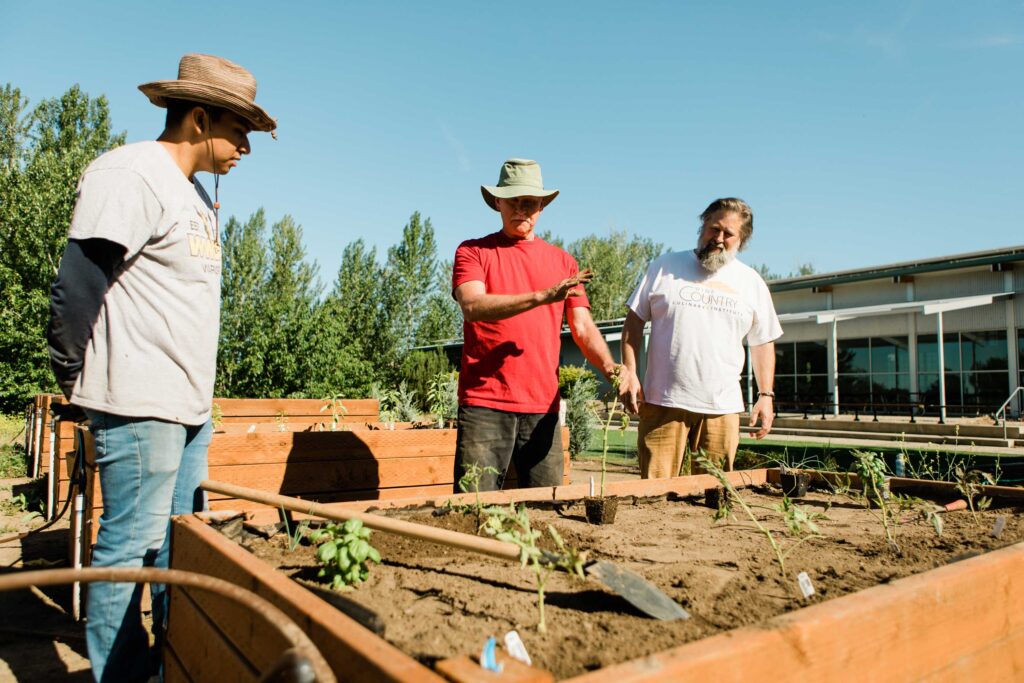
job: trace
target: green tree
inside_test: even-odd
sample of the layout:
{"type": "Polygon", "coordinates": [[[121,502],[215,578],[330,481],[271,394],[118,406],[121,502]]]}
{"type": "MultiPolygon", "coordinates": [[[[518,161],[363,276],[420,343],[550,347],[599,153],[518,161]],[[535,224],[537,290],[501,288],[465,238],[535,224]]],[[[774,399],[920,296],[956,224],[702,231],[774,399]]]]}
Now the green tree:
{"type": "Polygon", "coordinates": [[[417,330],[427,310],[427,303],[436,285],[437,259],[434,231],[429,218],[423,220],[418,212],[414,212],[405,226],[399,243],[389,248],[380,283],[379,296],[381,303],[374,345],[376,362],[380,378],[385,384],[396,382],[401,377],[401,361],[415,344],[417,330]]]}
{"type": "Polygon", "coordinates": [[[58,98],[44,100],[27,113],[29,101],[9,83],[0,90],[0,287],[0,301],[5,312],[0,331],[0,411],[18,411],[33,393],[57,389],[49,369],[45,337],[50,287],[65,246],[79,178],[88,164],[100,154],[124,143],[124,134],[112,134],[108,105],[105,97],[91,98],[76,85],[58,98]]]}
{"type": "Polygon", "coordinates": [[[591,314],[595,320],[609,320],[624,317],[627,311],[626,301],[652,260],[666,250],[664,245],[639,236],[631,236],[625,231],[611,230],[607,236],[590,235],[572,243],[568,250],[576,259],[581,269],[590,267],[594,272],[594,278],[586,287],[587,295],[591,305],[591,314]]]}
{"type": "Polygon", "coordinates": [[[269,344],[267,329],[261,318],[265,304],[267,260],[265,244],[266,222],[263,210],[259,209],[243,225],[232,216],[226,223],[222,237],[221,319],[216,386],[215,393],[219,396],[257,396],[254,380],[264,374],[264,363],[269,344]]]}
{"type": "Polygon", "coordinates": [[[348,244],[343,251],[342,260],[333,288],[319,306],[315,316],[317,333],[313,334],[308,356],[311,378],[308,390],[311,396],[324,396],[340,394],[349,397],[366,397],[379,374],[376,368],[377,336],[382,324],[381,287],[382,271],[376,260],[376,249],[368,249],[361,238],[348,244]]]}
{"type": "Polygon", "coordinates": [[[311,379],[310,367],[312,350],[316,347],[311,338],[319,332],[314,325],[321,291],[318,281],[318,268],[315,263],[307,263],[305,249],[302,243],[302,228],[288,214],[273,226],[270,242],[271,257],[266,287],[264,321],[270,328],[267,335],[269,342],[263,380],[267,385],[262,396],[304,396],[311,379]]]}
{"type": "Polygon", "coordinates": [[[785,275],[778,273],[772,271],[767,264],[752,265],[753,269],[758,272],[765,281],[780,279],[799,277],[815,274],[816,270],[812,263],[808,262],[797,265],[796,269],[785,275]]]}
{"type": "Polygon", "coordinates": [[[433,290],[426,303],[426,309],[417,329],[416,344],[425,345],[435,342],[453,339],[461,336],[463,319],[461,311],[451,292],[453,262],[449,260],[443,263],[438,270],[433,290]]]}

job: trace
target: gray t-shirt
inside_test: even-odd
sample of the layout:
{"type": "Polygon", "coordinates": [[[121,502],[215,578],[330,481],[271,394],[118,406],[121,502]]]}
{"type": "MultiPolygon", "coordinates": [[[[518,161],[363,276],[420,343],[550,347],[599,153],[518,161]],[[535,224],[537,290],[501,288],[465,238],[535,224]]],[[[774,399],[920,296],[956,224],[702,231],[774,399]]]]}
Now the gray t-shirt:
{"type": "Polygon", "coordinates": [[[103,238],[126,247],[123,265],[115,274],[85,352],[83,369],[73,389],[71,401],[83,407],[129,417],[149,417],[190,425],[203,424],[210,416],[215,373],[220,307],[221,244],[212,202],[198,181],[189,181],[160,143],[151,141],[122,146],[103,155],[90,164],[81,178],[69,235],[73,239],[103,238]]]}

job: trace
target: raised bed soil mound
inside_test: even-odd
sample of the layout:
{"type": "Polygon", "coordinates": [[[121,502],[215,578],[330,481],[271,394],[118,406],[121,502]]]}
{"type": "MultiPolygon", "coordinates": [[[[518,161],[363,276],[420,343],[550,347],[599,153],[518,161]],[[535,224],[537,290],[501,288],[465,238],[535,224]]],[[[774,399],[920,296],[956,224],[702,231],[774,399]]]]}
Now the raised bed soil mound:
{"type": "MultiPolygon", "coordinates": [[[[425,664],[460,655],[478,655],[488,637],[518,631],[535,666],[549,670],[559,679],[651,654],[738,627],[756,625],[782,613],[907,576],[1024,540],[1024,526],[1016,509],[1006,508],[978,512],[960,511],[943,514],[943,534],[938,537],[931,523],[908,511],[895,531],[900,553],[894,552],[886,541],[878,513],[847,497],[814,491],[798,503],[827,517],[816,521],[824,537],[799,544],[786,558],[787,575],[784,580],[770,547],[737,507],[735,518],[716,521],[700,499],[621,498],[613,525],[593,526],[585,521],[582,501],[566,506],[530,504],[531,523],[538,530],[553,525],[570,546],[588,550],[590,559],[608,559],[643,575],[691,612],[689,621],[661,622],[645,616],[597,582],[553,573],[546,587],[547,634],[538,633],[537,597],[533,574],[514,564],[463,551],[374,531],[372,541],[384,563],[372,566],[368,581],[343,595],[374,611],[384,625],[384,639],[425,664]],[[796,575],[806,572],[816,592],[809,599],[801,597],[796,575]],[[999,537],[990,533],[999,515],[1007,516],[999,537]]],[[[285,533],[268,539],[249,537],[242,545],[285,574],[305,584],[319,581],[313,547],[305,543],[290,551],[285,533]]],[[[771,510],[782,498],[778,489],[766,486],[740,491],[762,521],[787,548],[793,544],[780,515],[771,510]]],[[[473,512],[453,511],[442,514],[420,508],[382,513],[418,522],[474,534],[478,520],[473,512]]]]}

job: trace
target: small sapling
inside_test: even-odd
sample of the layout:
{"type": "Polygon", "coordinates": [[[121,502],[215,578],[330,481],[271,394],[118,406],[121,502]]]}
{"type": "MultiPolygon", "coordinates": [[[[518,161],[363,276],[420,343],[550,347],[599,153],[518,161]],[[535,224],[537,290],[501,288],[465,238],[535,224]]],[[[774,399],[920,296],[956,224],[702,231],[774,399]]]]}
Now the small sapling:
{"type": "Polygon", "coordinates": [[[872,503],[878,507],[883,528],[888,544],[897,553],[901,552],[899,546],[895,540],[895,526],[894,509],[890,502],[889,486],[886,474],[886,467],[884,461],[877,453],[859,451],[855,450],[852,466],[855,473],[860,477],[863,494],[869,510],[872,503]]]}
{"type": "Polygon", "coordinates": [[[548,525],[547,530],[557,550],[553,553],[543,551],[537,544],[543,532],[532,528],[526,506],[516,507],[513,502],[508,509],[496,506],[487,509],[488,516],[484,524],[485,532],[499,540],[512,543],[519,547],[521,566],[534,573],[538,599],[539,620],[537,629],[541,633],[546,633],[545,610],[545,588],[551,573],[557,569],[562,569],[579,578],[584,578],[583,567],[586,561],[586,551],[581,552],[567,546],[561,536],[553,526],[548,525]]]}
{"type": "Polygon", "coordinates": [[[966,498],[974,523],[980,526],[980,521],[978,517],[978,511],[986,510],[991,505],[992,499],[986,496],[980,496],[982,485],[993,485],[997,482],[994,477],[986,472],[975,469],[968,470],[958,465],[955,469],[955,489],[966,498]]]}
{"type": "Polygon", "coordinates": [[[806,541],[823,537],[815,523],[819,519],[826,518],[822,513],[811,513],[801,506],[793,503],[785,494],[781,503],[773,508],[783,518],[788,532],[795,540],[785,549],[782,543],[756,516],[750,504],[746,502],[718,464],[702,454],[696,458],[696,462],[710,475],[716,478],[727,493],[720,498],[719,506],[713,516],[716,521],[733,515],[733,506],[738,505],[751,521],[755,530],[766,538],[779,565],[784,584],[788,583],[785,562],[785,558],[797,547],[806,541]]]}

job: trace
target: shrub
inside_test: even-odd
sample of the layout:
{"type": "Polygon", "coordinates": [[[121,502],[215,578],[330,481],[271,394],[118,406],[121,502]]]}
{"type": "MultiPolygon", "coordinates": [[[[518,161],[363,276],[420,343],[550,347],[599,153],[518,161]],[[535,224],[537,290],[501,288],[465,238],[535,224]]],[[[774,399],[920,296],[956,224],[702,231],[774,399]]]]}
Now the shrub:
{"type": "MultiPolygon", "coordinates": [[[[568,365],[558,367],[559,389],[560,395],[564,398],[569,398],[569,391],[571,386],[578,380],[582,378],[588,378],[594,381],[596,388],[597,380],[595,373],[583,366],[576,366],[568,365]]],[[[596,389],[595,390],[595,399],[596,397],[596,389]]]]}
{"type": "Polygon", "coordinates": [[[593,431],[598,425],[598,421],[590,407],[589,403],[597,398],[597,381],[591,372],[591,376],[580,376],[570,385],[568,390],[566,420],[570,436],[569,450],[571,458],[576,458],[588,448],[593,435],[593,431]]]}

